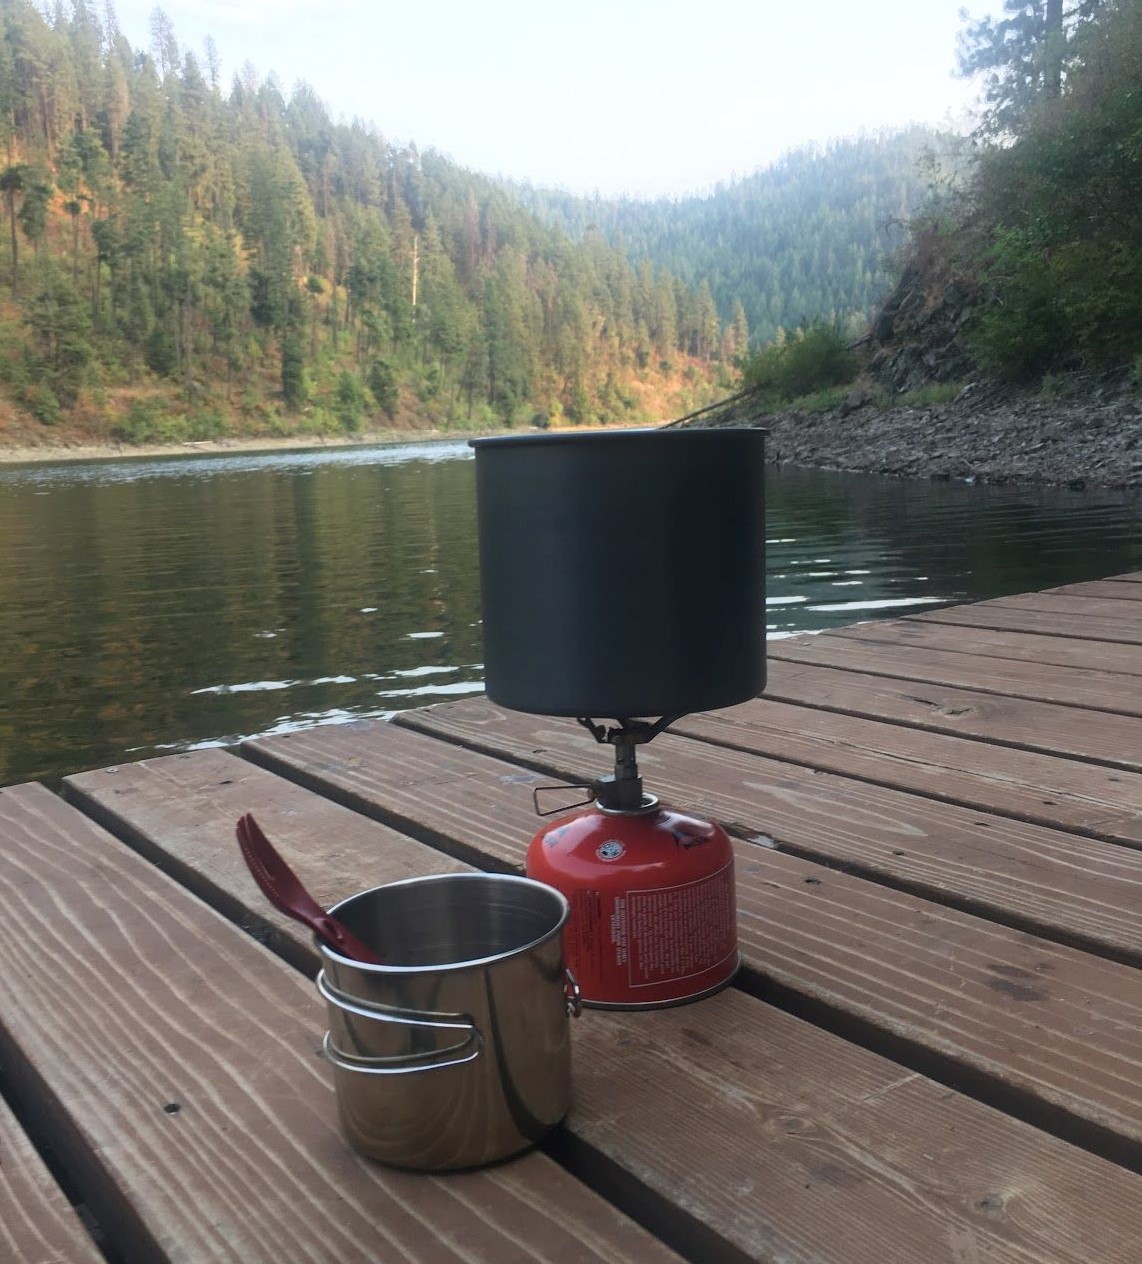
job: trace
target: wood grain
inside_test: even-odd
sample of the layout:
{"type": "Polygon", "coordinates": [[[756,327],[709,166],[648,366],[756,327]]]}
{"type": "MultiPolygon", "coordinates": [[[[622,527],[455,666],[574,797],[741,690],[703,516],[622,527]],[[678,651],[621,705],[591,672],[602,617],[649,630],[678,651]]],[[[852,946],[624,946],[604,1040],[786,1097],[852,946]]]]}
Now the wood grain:
{"type": "MultiPolygon", "coordinates": [[[[1001,658],[1048,667],[1054,665],[1142,676],[1142,649],[1136,646],[1103,641],[1091,642],[1056,636],[1046,636],[1025,632],[1007,632],[986,628],[965,629],[944,624],[926,623],[910,618],[878,620],[829,631],[828,639],[841,638],[876,643],[889,647],[908,645],[954,652],[975,657],[1001,658]]],[[[885,658],[891,660],[891,649],[885,649],[885,658]]]]}
{"type": "Polygon", "coordinates": [[[1142,628],[1138,610],[1132,601],[1092,596],[1078,596],[1046,592],[1024,593],[1003,597],[976,604],[986,607],[1045,613],[1055,615],[1077,615],[1084,618],[1107,620],[1121,620],[1131,625],[1136,633],[1142,636],[1142,628]]]}
{"type": "Polygon", "coordinates": [[[984,692],[1142,718],[1142,675],[1107,672],[1095,669],[1019,662],[896,642],[890,648],[880,643],[869,644],[857,639],[826,634],[773,641],[768,648],[768,659],[821,666],[874,675],[967,688],[984,692]]]}
{"type": "Polygon", "coordinates": [[[0,895],[7,915],[24,933],[0,938],[0,1052],[24,1100],[37,1102],[52,1142],[118,1249],[134,1264],[155,1261],[326,1264],[330,1261],[607,1261],[675,1258],[637,1227],[540,1153],[484,1172],[437,1178],[396,1173],[356,1158],[337,1134],[329,1070],[317,1053],[324,1012],[310,983],[42,786],[0,790],[0,895]]]}
{"type": "Polygon", "coordinates": [[[1133,846],[1142,846],[1142,774],[1098,767],[1060,757],[990,745],[948,734],[920,731],[869,719],[758,698],[731,708],[684,717],[670,726],[672,732],[956,803],[1133,846]]]}
{"type": "MultiPolygon", "coordinates": [[[[671,801],[718,820],[739,837],[761,837],[794,853],[901,887],[918,894],[1134,964],[1142,962],[1142,855],[1140,851],[963,808],[725,748],[716,748],[664,734],[639,753],[640,766],[649,786],[671,801]]],[[[600,771],[603,754],[573,722],[507,712],[480,698],[403,714],[401,722],[564,776],[585,778],[600,771]]],[[[320,759],[328,765],[322,780],[351,784],[367,766],[375,776],[377,766],[403,743],[378,723],[367,741],[358,737],[359,771],[347,775],[333,760],[353,748],[341,732],[297,734],[250,744],[251,750],[294,764],[320,759]]]]}
{"type": "Polygon", "coordinates": [[[1090,642],[1103,641],[1137,645],[1142,644],[1142,630],[1135,621],[1118,617],[1101,617],[1091,613],[1062,612],[995,602],[982,602],[944,608],[904,617],[921,622],[933,622],[1001,630],[1028,632],[1041,635],[1064,636],[1090,642]]]}
{"type": "Polygon", "coordinates": [[[0,1098],[0,1259],[15,1264],[99,1264],[103,1259],[81,1221],[5,1103],[0,1098]]]}
{"type": "Polygon", "coordinates": [[[769,662],[766,698],[876,719],[930,731],[949,733],[1047,754],[1087,760],[1114,768],[1142,771],[1142,729],[1137,718],[1069,708],[941,685],[897,681],[890,678],[773,660],[769,662]]]}
{"type": "MultiPolygon", "coordinates": [[[[961,1264],[969,1248],[981,1259],[1020,1262],[1086,1259],[1090,1249],[1109,1262],[1129,1258],[1132,1207],[1142,1180],[740,993],[731,991],[703,1004],[650,1014],[588,1014],[575,1025],[575,1106],[559,1149],[569,1163],[620,1189],[640,1188],[648,1206],[673,1208],[688,1219],[692,1258],[707,1260],[779,1259],[807,1264],[857,1264],[882,1259],[886,1240],[906,1259],[961,1264]]],[[[468,842],[494,827],[471,804],[498,795],[513,823],[527,796],[510,766],[466,753],[467,777],[426,759],[418,770],[384,761],[385,772],[420,805],[441,803],[441,818],[462,829],[443,807],[445,796],[465,800],[474,819],[468,842]]],[[[329,832],[320,825],[330,805],[316,798],[306,817],[313,869],[321,871],[329,832]]],[[[138,796],[114,802],[137,832],[142,817],[162,836],[161,800],[142,805],[138,796]]],[[[234,804],[224,797],[214,809],[200,801],[207,836],[211,820],[228,820],[234,804]]],[[[358,731],[358,777],[369,762],[358,731]]],[[[514,837],[500,819],[500,836],[514,837]]]]}
{"type": "MultiPolygon", "coordinates": [[[[1142,1026],[1142,973],[1111,963],[780,853],[741,843],[736,847],[741,946],[749,969],[771,981],[1037,1099],[1089,1126],[1124,1140],[1122,1153],[1142,1150],[1142,1062],[1132,1033],[1142,1026]]],[[[373,760],[367,735],[359,737],[351,782],[364,807],[397,818],[448,851],[460,842],[476,847],[493,866],[522,868],[527,842],[537,825],[526,789],[509,763],[388,727],[373,760]],[[463,821],[455,812],[457,802],[464,804],[463,821]]],[[[145,818],[158,839],[164,836],[161,797],[153,806],[113,804],[130,832],[145,818]]],[[[337,776],[337,760],[327,749],[324,775],[337,776]]],[[[204,831],[213,817],[203,806],[204,831]]]]}
{"type": "Polygon", "coordinates": [[[244,812],[251,812],[286,860],[326,907],[366,887],[428,873],[454,871],[468,867],[343,807],[326,803],[318,823],[312,822],[313,796],[223,751],[209,749],[74,775],[64,780],[64,795],[158,866],[297,966],[308,966],[313,954],[296,957],[293,947],[297,924],[274,908],[255,885],[235,841],[235,822],[244,812]],[[310,872],[314,831],[322,833],[322,871],[310,872]]]}
{"type": "Polygon", "coordinates": [[[1142,594],[1137,583],[1129,580],[1121,581],[1111,579],[1073,583],[1042,590],[1048,593],[1068,596],[1110,598],[1118,600],[1142,600],[1142,594]]]}
{"type": "Polygon", "coordinates": [[[1118,1167],[1100,1165],[1112,1183],[1102,1188],[1069,1168],[1077,1152],[1054,1142],[1056,1166],[1041,1147],[1045,1136],[904,1069],[844,1044],[730,989],[694,1009],[608,1016],[606,1024],[592,1020],[591,1057],[580,1057],[572,1136],[637,1171],[720,1226],[746,1259],[855,1264],[886,1261],[1019,1261],[1136,1259],[1142,1180],[1118,1167]]]}

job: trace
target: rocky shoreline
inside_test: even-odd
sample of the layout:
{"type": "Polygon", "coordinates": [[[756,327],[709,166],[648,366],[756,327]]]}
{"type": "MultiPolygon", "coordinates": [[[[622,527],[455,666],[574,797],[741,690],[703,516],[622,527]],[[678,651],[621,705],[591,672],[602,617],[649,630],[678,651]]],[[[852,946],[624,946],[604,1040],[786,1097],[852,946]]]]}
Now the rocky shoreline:
{"type": "Polygon", "coordinates": [[[993,483],[1031,483],[1083,488],[1142,488],[1142,397],[1125,382],[1069,382],[1065,397],[1046,397],[1042,392],[1021,393],[1007,386],[969,386],[951,403],[923,407],[879,406],[857,389],[842,406],[818,412],[761,413],[743,396],[683,423],[692,427],[762,425],[770,431],[766,457],[774,463],[917,478],[964,479],[993,483]]]}

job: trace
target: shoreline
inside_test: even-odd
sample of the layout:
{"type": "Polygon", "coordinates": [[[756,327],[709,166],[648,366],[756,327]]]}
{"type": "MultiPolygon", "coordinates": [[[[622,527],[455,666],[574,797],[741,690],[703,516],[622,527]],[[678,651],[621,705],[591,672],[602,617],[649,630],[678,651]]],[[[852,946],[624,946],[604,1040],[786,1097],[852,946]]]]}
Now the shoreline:
{"type": "MultiPolygon", "coordinates": [[[[448,429],[381,429],[350,436],[235,436],[213,440],[185,441],[176,443],[132,445],[117,443],[91,443],[79,441],[54,445],[0,447],[0,465],[51,464],[86,461],[111,461],[296,451],[329,450],[451,442],[462,443],[474,438],[546,433],[529,427],[452,430],[448,429]]],[[[587,425],[573,428],[575,433],[623,429],[655,428],[663,423],[625,423],[621,426],[587,425]]],[[[548,433],[568,433],[565,428],[548,433]]]]}
{"type": "Polygon", "coordinates": [[[352,436],[237,436],[215,440],[185,441],[176,443],[132,445],[111,443],[81,443],[27,447],[0,447],[0,465],[35,464],[53,464],[77,461],[113,461],[185,456],[239,455],[252,453],[335,449],[419,444],[452,440],[457,442],[498,432],[430,430],[419,431],[397,430],[379,430],[352,436]]]}
{"type": "Polygon", "coordinates": [[[1062,399],[1012,388],[983,386],[965,390],[955,402],[923,407],[877,405],[856,392],[845,405],[816,412],[790,410],[764,414],[742,398],[690,424],[699,427],[759,425],[768,429],[766,462],[850,473],[874,474],[925,480],[958,480],[997,485],[1033,485],[1084,490],[1104,489],[1137,492],[1142,486],[1142,396],[1132,393],[1102,395],[1094,388],[1062,399]]]}
{"type": "MultiPolygon", "coordinates": [[[[791,410],[761,415],[737,398],[683,428],[759,425],[768,429],[766,463],[839,472],[893,476],[921,480],[962,480],[990,484],[1033,484],[1076,489],[1116,489],[1134,491],[1142,488],[1142,397],[1045,399],[1038,395],[984,389],[952,403],[927,407],[880,407],[866,402],[812,413],[791,410]]],[[[234,436],[220,439],[144,445],[81,442],[0,448],[0,467],[347,449],[452,442],[504,434],[544,433],[527,429],[454,430],[431,428],[422,430],[379,429],[353,436],[234,436]]],[[[613,427],[594,426],[575,429],[576,434],[613,427]]]]}

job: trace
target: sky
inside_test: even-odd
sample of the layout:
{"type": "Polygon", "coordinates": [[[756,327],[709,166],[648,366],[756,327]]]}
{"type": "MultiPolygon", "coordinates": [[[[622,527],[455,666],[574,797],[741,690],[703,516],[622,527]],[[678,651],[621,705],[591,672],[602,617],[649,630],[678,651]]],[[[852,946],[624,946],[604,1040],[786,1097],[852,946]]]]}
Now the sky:
{"type": "MultiPolygon", "coordinates": [[[[182,48],[203,57],[204,41],[211,35],[221,59],[225,86],[248,60],[263,78],[273,71],[286,92],[299,80],[308,81],[336,118],[369,120],[390,141],[437,149],[471,170],[589,195],[682,196],[748,175],[802,144],[919,122],[967,128],[976,89],[953,76],[963,4],[974,18],[1000,12],[1001,0],[589,0],[169,0],[162,6],[182,48]]],[[[134,47],[150,47],[152,0],[113,0],[120,26],[134,47]]]]}

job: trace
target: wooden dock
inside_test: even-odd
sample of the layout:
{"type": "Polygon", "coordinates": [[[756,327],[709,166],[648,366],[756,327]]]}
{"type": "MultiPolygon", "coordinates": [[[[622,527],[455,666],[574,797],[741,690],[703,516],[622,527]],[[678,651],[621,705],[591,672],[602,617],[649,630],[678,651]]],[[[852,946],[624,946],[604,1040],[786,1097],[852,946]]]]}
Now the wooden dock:
{"type": "Polygon", "coordinates": [[[610,759],[575,723],[506,712],[479,698],[404,713],[397,720],[326,727],[85,773],[66,779],[62,798],[35,784],[0,790],[0,893],[10,932],[0,938],[0,1083],[15,1113],[0,1102],[0,1261],[101,1259],[69,1201],[78,1203],[116,1264],[192,1262],[678,1261],[700,1264],[1137,1264],[1142,1257],[1142,573],[771,643],[766,695],[733,709],[685,718],[639,754],[648,787],[668,802],[719,819],[735,837],[743,969],[733,987],[699,1004],[640,1014],[589,1012],[575,1023],[574,1110],[545,1148],[499,1168],[441,1178],[396,1173],[356,1159],[337,1136],[328,1070],[317,1055],[323,1023],[309,938],[260,897],[232,840],[235,818],[250,810],[324,903],[380,882],[467,867],[516,872],[533,831],[532,785],[601,775],[610,759]]]}

